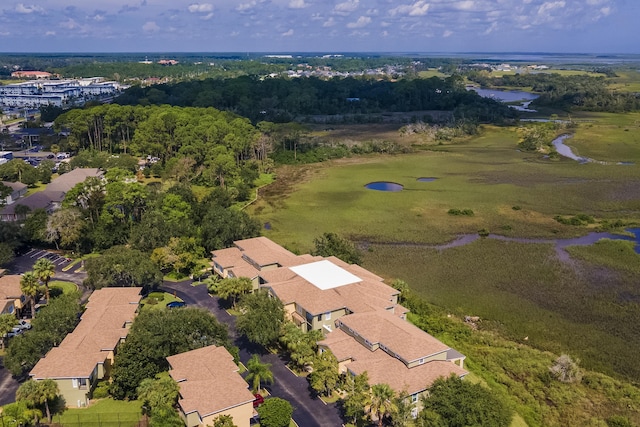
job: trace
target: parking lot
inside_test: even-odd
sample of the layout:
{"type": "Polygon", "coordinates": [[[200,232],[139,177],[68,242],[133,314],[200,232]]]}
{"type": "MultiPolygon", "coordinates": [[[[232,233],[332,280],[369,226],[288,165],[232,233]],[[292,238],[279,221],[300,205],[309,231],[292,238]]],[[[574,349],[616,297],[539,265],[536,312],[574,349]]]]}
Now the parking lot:
{"type": "Polygon", "coordinates": [[[70,259],[45,250],[37,249],[32,249],[24,255],[24,257],[28,257],[34,260],[34,262],[41,258],[45,258],[49,260],[54,263],[57,267],[61,268],[72,260],[70,259]]]}

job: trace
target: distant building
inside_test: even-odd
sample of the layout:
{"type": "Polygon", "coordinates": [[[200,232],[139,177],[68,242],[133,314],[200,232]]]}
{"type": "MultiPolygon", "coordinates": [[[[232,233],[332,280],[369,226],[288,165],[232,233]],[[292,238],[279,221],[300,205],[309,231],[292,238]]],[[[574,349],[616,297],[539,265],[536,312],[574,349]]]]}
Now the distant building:
{"type": "Polygon", "coordinates": [[[17,78],[40,79],[47,79],[52,77],[53,75],[51,73],[40,71],[15,71],[17,72],[12,72],[11,77],[17,78]]]}
{"type": "Polygon", "coordinates": [[[89,100],[98,100],[111,97],[116,95],[126,88],[118,83],[105,81],[101,78],[94,78],[74,80],[54,80],[34,81],[11,84],[0,86],[0,106],[14,108],[37,108],[51,105],[63,108],[82,105],[89,100]]]}

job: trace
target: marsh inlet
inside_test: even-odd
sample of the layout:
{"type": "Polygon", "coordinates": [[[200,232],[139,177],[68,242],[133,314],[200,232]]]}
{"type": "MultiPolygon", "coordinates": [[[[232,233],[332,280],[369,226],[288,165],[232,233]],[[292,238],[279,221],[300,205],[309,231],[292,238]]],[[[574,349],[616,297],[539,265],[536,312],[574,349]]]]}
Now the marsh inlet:
{"type": "Polygon", "coordinates": [[[397,183],[382,181],[372,182],[365,185],[365,188],[372,190],[390,192],[398,192],[403,190],[403,185],[397,183]]]}
{"type": "Polygon", "coordinates": [[[431,177],[420,177],[416,179],[418,180],[416,181],[421,182],[432,182],[438,179],[439,178],[431,177]]]}

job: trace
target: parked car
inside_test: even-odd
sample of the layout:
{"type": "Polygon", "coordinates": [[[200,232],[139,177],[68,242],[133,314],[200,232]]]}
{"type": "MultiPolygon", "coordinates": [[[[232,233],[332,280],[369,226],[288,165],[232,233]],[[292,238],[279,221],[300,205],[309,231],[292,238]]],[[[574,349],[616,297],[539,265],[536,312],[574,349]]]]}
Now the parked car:
{"type": "Polygon", "coordinates": [[[22,334],[23,330],[17,327],[13,327],[12,330],[5,335],[6,338],[11,338],[19,335],[22,334]]]}
{"type": "Polygon", "coordinates": [[[171,302],[166,305],[169,309],[185,307],[186,304],[184,302],[178,301],[175,301],[171,302]]]}
{"type": "Polygon", "coordinates": [[[32,326],[31,323],[23,319],[24,320],[20,320],[18,324],[14,327],[17,328],[18,328],[22,330],[27,330],[31,329],[32,326]]]}
{"type": "Polygon", "coordinates": [[[256,408],[262,404],[263,402],[264,404],[264,399],[262,395],[257,393],[253,395],[255,398],[253,402],[253,407],[256,408]]]}

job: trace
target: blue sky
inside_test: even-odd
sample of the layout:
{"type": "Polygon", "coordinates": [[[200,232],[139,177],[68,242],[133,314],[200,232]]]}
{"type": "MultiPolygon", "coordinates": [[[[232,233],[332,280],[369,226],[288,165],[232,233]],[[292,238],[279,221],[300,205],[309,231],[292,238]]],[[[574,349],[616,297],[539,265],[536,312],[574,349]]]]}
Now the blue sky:
{"type": "Polygon", "coordinates": [[[432,0],[202,0],[197,2],[185,0],[30,0],[24,1],[2,0],[0,7],[0,52],[346,52],[507,52],[640,53],[638,42],[640,16],[640,0],[432,0]]]}

